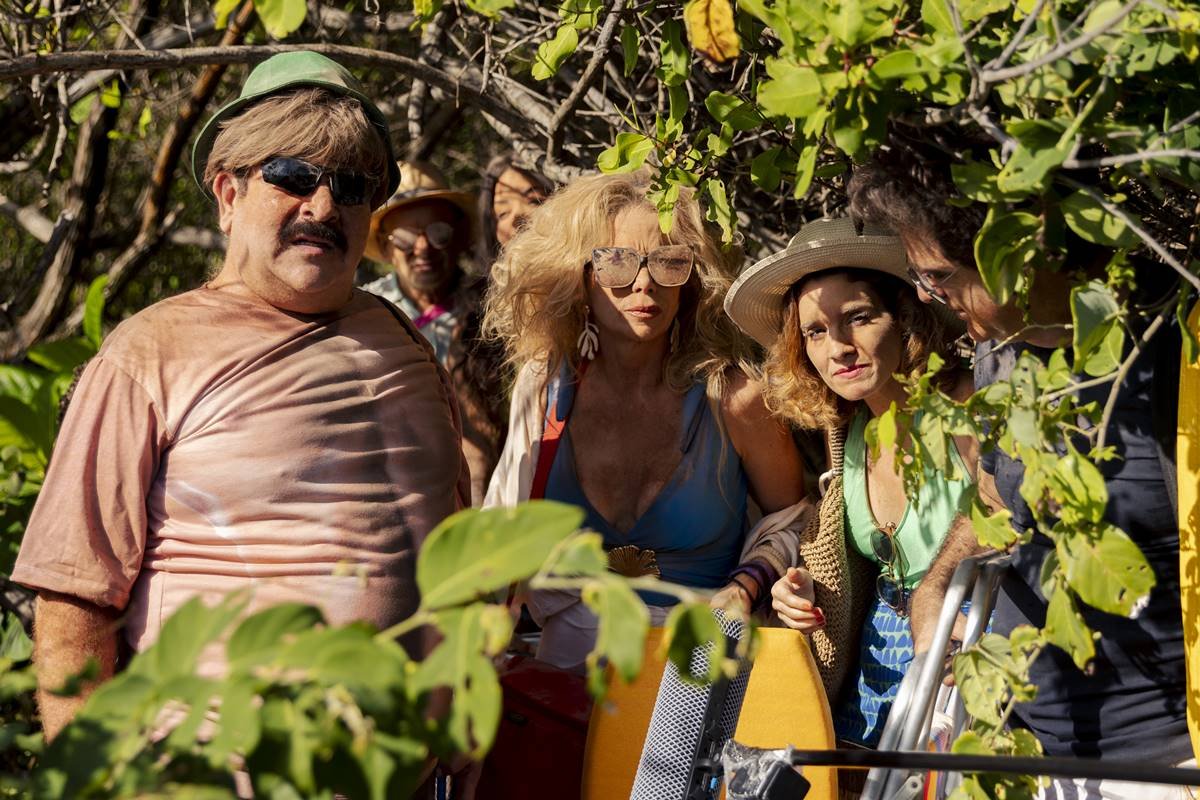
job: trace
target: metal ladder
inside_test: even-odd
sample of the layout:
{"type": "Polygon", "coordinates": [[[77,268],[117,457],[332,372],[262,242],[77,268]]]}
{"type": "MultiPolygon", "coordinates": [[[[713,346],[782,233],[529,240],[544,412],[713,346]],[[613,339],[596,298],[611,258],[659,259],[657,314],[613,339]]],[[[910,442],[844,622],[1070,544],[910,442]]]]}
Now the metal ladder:
{"type": "MultiPolygon", "coordinates": [[[[944,673],[944,664],[955,622],[969,591],[971,603],[962,644],[964,649],[975,643],[985,631],[995,603],[1000,576],[1011,560],[1010,555],[991,553],[965,559],[958,565],[949,584],[929,651],[914,658],[900,686],[877,747],[881,750],[924,751],[944,673]]],[[[920,796],[924,786],[924,772],[874,768],[868,774],[860,800],[914,800],[920,796]]],[[[947,704],[951,714],[951,739],[956,738],[966,724],[967,717],[956,688],[950,691],[947,704]]],[[[944,798],[962,778],[957,774],[948,774],[946,786],[939,787],[937,798],[944,798]]]]}

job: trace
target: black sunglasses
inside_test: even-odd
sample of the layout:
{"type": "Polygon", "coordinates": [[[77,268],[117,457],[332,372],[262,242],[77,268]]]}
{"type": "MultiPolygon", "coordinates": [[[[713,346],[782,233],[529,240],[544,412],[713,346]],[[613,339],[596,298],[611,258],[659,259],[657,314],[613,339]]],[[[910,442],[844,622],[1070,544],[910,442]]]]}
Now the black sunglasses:
{"type": "Polygon", "coordinates": [[[333,199],[338,205],[349,206],[361,205],[369,201],[379,183],[375,177],[355,171],[331,170],[311,164],[298,158],[286,157],[273,157],[263,162],[260,167],[262,178],[267,183],[299,197],[306,197],[314,193],[327,177],[333,199]]]}
{"type": "Polygon", "coordinates": [[[899,544],[895,539],[895,524],[889,524],[872,532],[871,537],[872,550],[882,567],[876,581],[876,590],[879,598],[901,617],[907,616],[908,600],[908,591],[906,587],[903,566],[903,559],[899,550],[899,544]]]}

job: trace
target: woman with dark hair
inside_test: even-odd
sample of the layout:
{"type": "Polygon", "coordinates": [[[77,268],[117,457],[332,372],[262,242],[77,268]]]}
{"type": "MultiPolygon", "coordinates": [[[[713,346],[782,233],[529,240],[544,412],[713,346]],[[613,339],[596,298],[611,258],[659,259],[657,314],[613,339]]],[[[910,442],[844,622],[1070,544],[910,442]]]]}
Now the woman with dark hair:
{"type": "Polygon", "coordinates": [[[476,255],[480,274],[488,274],[500,251],[525,223],[533,209],[545,201],[555,189],[553,182],[536,172],[518,166],[512,154],[503,154],[492,159],[485,170],[477,202],[477,216],[480,221],[476,246],[476,255]]]}
{"type": "Polygon", "coordinates": [[[849,645],[850,633],[859,631],[859,609],[867,607],[857,647],[857,667],[838,692],[840,677],[826,681],[838,737],[862,745],[876,745],[902,677],[914,654],[907,618],[909,596],[934,558],[974,474],[978,444],[963,439],[951,455],[955,475],[929,472],[916,497],[908,497],[895,465],[896,452],[884,447],[874,456],[864,440],[867,423],[895,405],[906,405],[906,391],[898,376],[909,378],[924,374],[934,353],[946,363],[933,379],[938,388],[960,401],[971,393],[971,376],[951,354],[955,334],[937,312],[921,303],[905,278],[906,257],[900,240],[881,228],[858,230],[850,219],[824,219],[805,225],[785,250],[748,268],[730,290],[725,307],[734,321],[769,350],[764,369],[766,402],[775,413],[798,427],[828,431],[832,453],[844,452],[840,488],[844,510],[844,538],[835,530],[821,532],[839,537],[838,546],[860,554],[875,566],[874,598],[866,602],[867,587],[851,586],[859,601],[837,612],[852,618],[828,619],[815,602],[814,579],[805,566],[790,569],[772,588],[773,606],[783,624],[809,634],[830,625],[830,636],[849,645]]]}

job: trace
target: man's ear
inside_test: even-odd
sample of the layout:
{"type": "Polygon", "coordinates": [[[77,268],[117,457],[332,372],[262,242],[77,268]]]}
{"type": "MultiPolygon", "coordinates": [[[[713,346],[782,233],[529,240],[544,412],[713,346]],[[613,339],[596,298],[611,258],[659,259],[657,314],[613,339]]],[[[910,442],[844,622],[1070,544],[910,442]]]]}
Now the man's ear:
{"type": "Polygon", "coordinates": [[[233,205],[238,193],[238,179],[230,172],[221,170],[213,180],[212,189],[218,205],[219,226],[224,234],[228,236],[232,227],[233,211],[233,205]]]}

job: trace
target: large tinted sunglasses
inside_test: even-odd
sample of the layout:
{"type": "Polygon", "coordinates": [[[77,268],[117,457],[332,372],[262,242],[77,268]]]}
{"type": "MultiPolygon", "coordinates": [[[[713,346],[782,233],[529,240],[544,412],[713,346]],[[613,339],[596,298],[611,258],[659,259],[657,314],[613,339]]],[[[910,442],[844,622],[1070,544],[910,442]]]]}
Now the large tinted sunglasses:
{"type": "Polygon", "coordinates": [[[694,262],[694,253],[690,245],[666,245],[654,249],[644,255],[631,248],[619,247],[595,248],[590,263],[596,281],[600,286],[613,289],[627,287],[634,282],[642,266],[646,266],[651,278],[661,287],[672,287],[684,285],[691,276],[694,262]]]}
{"type": "Polygon", "coordinates": [[[264,181],[291,194],[302,197],[312,195],[327,177],[333,200],[339,205],[352,206],[364,204],[370,200],[379,183],[375,177],[355,171],[329,170],[292,157],[273,157],[262,163],[260,169],[264,181]]]}
{"type": "Polygon", "coordinates": [[[881,565],[881,570],[877,577],[876,588],[878,597],[901,617],[907,616],[908,600],[908,591],[905,585],[903,562],[898,543],[895,538],[895,525],[890,523],[871,532],[871,544],[874,555],[881,565]]]}

